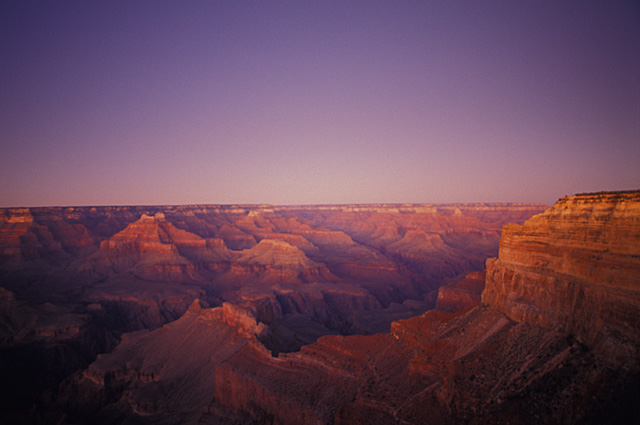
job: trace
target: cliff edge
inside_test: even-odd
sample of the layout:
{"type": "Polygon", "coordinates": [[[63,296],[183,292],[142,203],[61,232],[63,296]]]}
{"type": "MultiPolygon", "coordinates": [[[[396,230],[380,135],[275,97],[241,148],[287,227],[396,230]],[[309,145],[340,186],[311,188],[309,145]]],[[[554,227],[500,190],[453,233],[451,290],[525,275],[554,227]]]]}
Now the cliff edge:
{"type": "Polygon", "coordinates": [[[482,296],[482,302],[505,314],[512,320],[529,322],[548,328],[563,328],[588,345],[604,343],[617,356],[638,358],[638,336],[640,332],[640,191],[631,191],[575,195],[562,198],[550,209],[533,217],[522,225],[511,224],[504,227],[499,248],[499,257],[487,261],[486,288],[482,296]]]}

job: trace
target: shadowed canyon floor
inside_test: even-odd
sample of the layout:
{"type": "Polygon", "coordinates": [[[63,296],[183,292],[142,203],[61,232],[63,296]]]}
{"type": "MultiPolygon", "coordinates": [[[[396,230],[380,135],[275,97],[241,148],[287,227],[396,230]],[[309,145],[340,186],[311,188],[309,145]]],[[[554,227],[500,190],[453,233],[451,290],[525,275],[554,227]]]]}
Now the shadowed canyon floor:
{"type": "Polygon", "coordinates": [[[3,418],[18,423],[230,423],[335,424],[384,423],[619,423],[638,418],[638,347],[640,252],[640,194],[634,192],[564,197],[553,208],[523,223],[546,206],[531,204],[390,205],[291,207],[126,207],[24,209],[0,209],[0,301],[3,313],[0,323],[3,418]],[[502,226],[508,223],[500,243],[500,258],[489,260],[481,306],[485,259],[496,256],[502,226]]]}

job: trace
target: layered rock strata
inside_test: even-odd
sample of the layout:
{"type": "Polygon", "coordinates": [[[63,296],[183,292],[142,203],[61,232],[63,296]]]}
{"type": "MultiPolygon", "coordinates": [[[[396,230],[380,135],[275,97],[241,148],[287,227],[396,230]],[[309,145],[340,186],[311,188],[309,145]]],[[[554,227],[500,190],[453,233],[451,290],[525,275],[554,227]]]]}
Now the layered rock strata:
{"type": "Polygon", "coordinates": [[[498,258],[487,261],[487,285],[482,298],[483,302],[502,312],[513,320],[524,321],[548,327],[560,327],[574,334],[586,343],[592,344],[608,336],[637,342],[640,331],[640,192],[620,192],[614,193],[588,194],[562,198],[549,210],[532,218],[522,225],[510,224],[503,229],[498,258]]]}
{"type": "MultiPolygon", "coordinates": [[[[153,339],[145,338],[132,345],[133,337],[126,332],[157,329],[160,335],[181,335],[164,328],[184,316],[196,298],[203,307],[198,316],[208,317],[207,333],[221,333],[210,340],[223,344],[244,341],[268,360],[279,353],[296,351],[326,335],[370,334],[389,331],[391,321],[418,315],[434,306],[438,287],[483,266],[487,257],[496,255],[501,226],[508,222],[521,222],[546,207],[539,204],[489,204],[407,205],[275,206],[222,205],[0,209],[0,284],[8,309],[0,321],[0,364],[12,377],[0,383],[0,402],[0,421],[13,422],[42,413],[48,398],[63,400],[69,395],[64,388],[95,396],[90,407],[53,403],[62,414],[43,422],[64,422],[64,412],[100,411],[116,423],[127,418],[152,416],[161,409],[171,423],[181,422],[173,412],[179,401],[159,401],[172,393],[176,381],[138,369],[142,363],[126,363],[127,354],[142,359],[152,351],[143,347],[153,339]],[[105,370],[106,377],[96,392],[57,384],[75,369],[86,370],[99,353],[103,356],[92,371],[105,370]],[[57,359],[64,363],[52,379],[31,386],[57,359]],[[123,342],[116,361],[107,361],[110,351],[122,336],[123,342]],[[149,393],[140,404],[127,396],[149,393]],[[13,391],[19,381],[29,389],[13,391]]],[[[218,354],[204,344],[202,362],[218,354]]],[[[202,391],[208,398],[204,406],[210,406],[216,392],[211,388],[202,391]]],[[[157,358],[171,355],[169,350],[159,350],[157,358]]],[[[183,343],[192,345],[197,338],[195,334],[183,343]]],[[[179,375],[179,358],[175,357],[175,373],[179,375]]],[[[236,410],[217,404],[227,414],[236,410]]],[[[189,385],[184,385],[185,397],[189,397],[189,385]]],[[[216,383],[211,375],[202,382],[216,383]]],[[[208,418],[224,417],[210,412],[208,418]]],[[[168,338],[168,346],[179,341],[168,338]]],[[[185,346],[180,355],[191,349],[185,346]]]]}
{"type": "MultiPolygon", "coordinates": [[[[394,323],[390,334],[356,337],[325,337],[297,352],[270,359],[248,346],[217,368],[215,396],[207,412],[221,418],[241,417],[244,423],[276,423],[397,424],[496,424],[602,424],[636,424],[640,418],[640,377],[638,299],[640,228],[640,192],[581,195],[561,199],[552,209],[520,226],[506,226],[499,258],[489,261],[482,305],[462,313],[447,314],[430,312],[415,318],[394,323]],[[324,389],[337,388],[333,393],[324,389]]],[[[442,300],[448,299],[444,288],[442,300]]]]}

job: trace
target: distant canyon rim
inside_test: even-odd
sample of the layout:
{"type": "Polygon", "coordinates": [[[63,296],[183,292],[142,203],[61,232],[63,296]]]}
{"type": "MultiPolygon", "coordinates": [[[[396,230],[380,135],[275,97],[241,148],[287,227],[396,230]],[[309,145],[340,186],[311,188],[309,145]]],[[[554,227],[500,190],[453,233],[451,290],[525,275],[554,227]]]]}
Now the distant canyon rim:
{"type": "Polygon", "coordinates": [[[553,207],[541,204],[404,204],[284,206],[173,206],[0,208],[0,417],[5,423],[240,424],[292,424],[637,423],[640,390],[638,368],[640,308],[640,191],[580,194],[560,199],[553,207]]]}

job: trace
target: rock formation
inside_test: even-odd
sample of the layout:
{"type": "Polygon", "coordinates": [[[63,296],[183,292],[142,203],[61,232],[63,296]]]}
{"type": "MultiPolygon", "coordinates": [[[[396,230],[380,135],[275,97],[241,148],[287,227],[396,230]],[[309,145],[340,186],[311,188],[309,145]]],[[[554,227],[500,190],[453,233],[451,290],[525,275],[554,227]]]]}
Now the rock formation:
{"type": "MultiPolygon", "coordinates": [[[[640,192],[581,195],[562,199],[550,210],[531,219],[522,226],[506,226],[498,259],[489,260],[483,304],[466,312],[449,314],[428,312],[418,317],[394,323],[390,334],[353,337],[326,336],[297,353],[283,354],[274,360],[248,345],[216,369],[215,395],[208,410],[224,420],[240,417],[243,423],[253,423],[420,424],[430,423],[513,424],[553,423],[558,424],[639,423],[640,376],[638,302],[640,298],[640,255],[640,192]]],[[[443,301],[450,297],[451,289],[443,289],[443,301]]]]}
{"type": "MultiPolygon", "coordinates": [[[[6,308],[0,321],[0,358],[5,378],[1,386],[0,419],[9,422],[55,423],[148,421],[156,423],[188,423],[196,420],[242,422],[270,410],[256,405],[246,413],[238,410],[246,390],[235,388],[236,399],[225,398],[220,376],[241,376],[254,358],[257,370],[283,358],[308,371],[308,354],[323,346],[326,336],[387,333],[393,321],[418,315],[435,306],[439,286],[483,268],[486,258],[497,254],[501,227],[508,222],[521,222],[546,208],[538,204],[408,205],[276,206],[175,206],[0,209],[0,302],[6,308]],[[48,379],[38,379],[45,371],[55,367],[57,372],[48,379]],[[201,395],[190,394],[190,378],[201,395]],[[197,343],[199,332],[208,343],[197,343]],[[181,357],[193,355],[193,363],[181,357]]],[[[326,399],[321,416],[298,395],[300,409],[321,420],[332,421],[334,398],[326,399]]],[[[390,344],[389,349],[405,351],[390,334],[373,340],[390,344]]],[[[282,406],[281,394],[268,388],[258,390],[272,398],[273,406],[282,406]]],[[[362,388],[358,378],[344,389],[362,388]]],[[[282,373],[283,384],[294,373],[282,373]]],[[[330,370],[339,370],[340,357],[330,370]]],[[[473,295],[456,306],[474,301],[473,295]]],[[[241,382],[254,385],[246,376],[241,382]]],[[[293,409],[291,417],[302,418],[293,409]]]]}
{"type": "MultiPolygon", "coordinates": [[[[640,273],[638,267],[640,260],[640,195],[637,191],[576,196],[562,198],[549,210],[534,217],[521,226],[513,224],[505,227],[500,243],[499,259],[487,262],[487,288],[483,295],[483,302],[492,306],[514,320],[525,321],[547,327],[561,327],[590,345],[608,336],[635,341],[640,333],[640,273]]],[[[627,353],[637,357],[640,353],[627,353]]]]}
{"type": "Polygon", "coordinates": [[[465,278],[443,286],[439,288],[436,304],[436,310],[443,312],[454,312],[461,311],[479,304],[481,299],[481,295],[485,287],[485,272],[473,272],[468,274],[465,278]]]}
{"type": "MultiPolygon", "coordinates": [[[[258,210],[222,209],[211,217],[196,209],[176,212],[170,228],[161,216],[145,217],[128,226],[114,225],[89,260],[138,238],[145,243],[162,244],[194,266],[195,274],[179,284],[198,287],[199,279],[209,279],[183,316],[156,329],[124,334],[118,347],[67,378],[50,394],[43,414],[53,423],[230,424],[427,424],[602,424],[636,424],[640,416],[640,380],[638,316],[640,261],[640,192],[581,195],[561,199],[551,209],[519,225],[506,225],[500,243],[499,258],[487,260],[487,273],[472,272],[457,282],[450,273],[474,263],[477,253],[487,253],[505,213],[495,206],[351,206],[304,208],[295,210],[262,207],[258,210]],[[440,270],[436,311],[411,310],[411,304],[421,302],[399,294],[432,287],[423,284],[440,270]],[[347,335],[390,317],[401,317],[411,311],[417,316],[393,322],[389,332],[372,335],[347,335]],[[266,270],[322,270],[317,281],[286,273],[277,282],[264,279],[266,270]],[[367,267],[383,276],[399,278],[392,286],[379,276],[365,281],[367,267]],[[243,283],[234,290],[230,280],[233,275],[243,283]]],[[[153,261],[132,255],[135,261],[107,276],[107,289],[113,290],[115,281],[125,279],[130,270],[153,261]]],[[[25,306],[5,290],[3,297],[17,324],[25,306]]],[[[91,304],[90,313],[99,318],[105,302],[91,304]]],[[[15,326],[4,325],[3,335],[15,335],[15,326]]],[[[15,227],[20,235],[32,230],[15,227]]],[[[10,248],[6,256],[19,255],[10,248]]],[[[164,256],[154,260],[164,265],[164,256]]]]}

